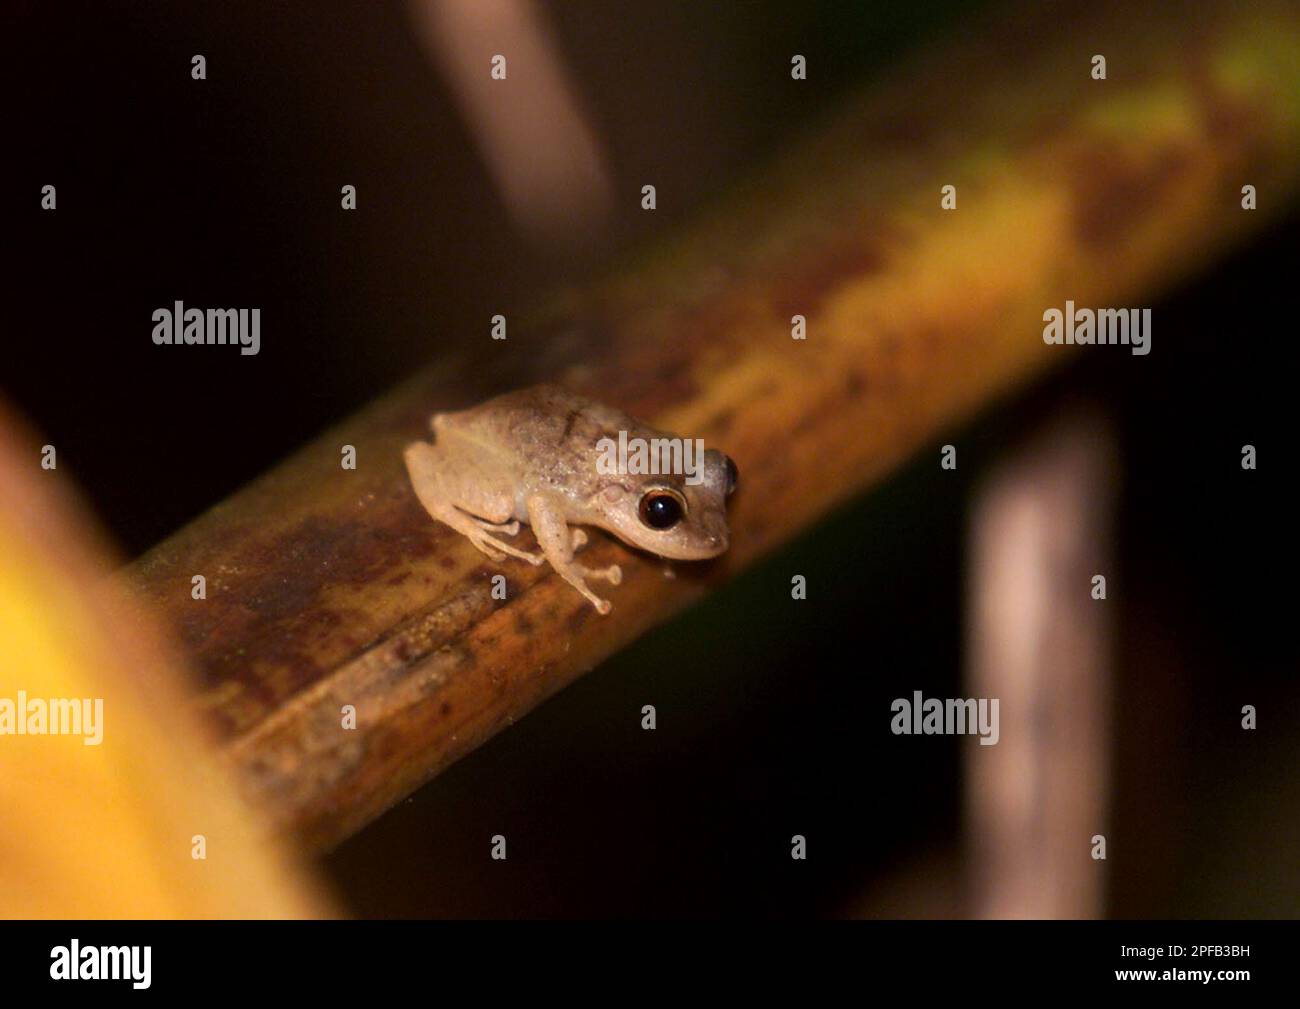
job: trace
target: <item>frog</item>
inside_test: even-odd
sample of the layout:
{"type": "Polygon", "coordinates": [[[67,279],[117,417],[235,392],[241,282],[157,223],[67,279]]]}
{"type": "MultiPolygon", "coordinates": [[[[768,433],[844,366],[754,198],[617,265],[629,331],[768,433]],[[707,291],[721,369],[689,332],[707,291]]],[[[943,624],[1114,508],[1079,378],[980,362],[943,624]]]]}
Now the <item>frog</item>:
{"type": "Polygon", "coordinates": [[[620,585],[623,571],[617,563],[598,569],[579,564],[574,555],[589,541],[582,525],[598,528],[631,546],[669,560],[699,561],[717,557],[729,548],[727,502],[738,485],[738,469],[732,458],[716,448],[703,449],[689,473],[627,472],[635,467],[609,467],[609,446],[620,439],[672,439],[676,436],[558,385],[544,384],[509,392],[465,410],[432,414],[430,424],[435,440],[411,442],[404,449],[404,461],[414,493],[430,517],[456,530],[497,564],[513,557],[537,566],[546,562],[604,616],[613,606],[587,586],[588,580],[620,585]],[[518,534],[522,524],[530,525],[541,553],[529,552],[505,540],[518,534]]]}

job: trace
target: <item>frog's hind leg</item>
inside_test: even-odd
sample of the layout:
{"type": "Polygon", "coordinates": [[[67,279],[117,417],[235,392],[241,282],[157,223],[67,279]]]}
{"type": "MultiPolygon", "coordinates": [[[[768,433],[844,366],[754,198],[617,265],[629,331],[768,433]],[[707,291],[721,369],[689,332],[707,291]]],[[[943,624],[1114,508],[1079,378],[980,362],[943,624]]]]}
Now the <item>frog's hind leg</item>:
{"type": "Polygon", "coordinates": [[[518,521],[495,523],[475,516],[446,494],[438,475],[438,454],[431,444],[420,442],[409,444],[404,452],[404,458],[416,495],[431,517],[447,525],[463,535],[478,549],[497,562],[503,561],[507,555],[516,557],[536,566],[543,562],[544,556],[523,551],[489,534],[493,531],[514,535],[519,531],[518,521]]]}

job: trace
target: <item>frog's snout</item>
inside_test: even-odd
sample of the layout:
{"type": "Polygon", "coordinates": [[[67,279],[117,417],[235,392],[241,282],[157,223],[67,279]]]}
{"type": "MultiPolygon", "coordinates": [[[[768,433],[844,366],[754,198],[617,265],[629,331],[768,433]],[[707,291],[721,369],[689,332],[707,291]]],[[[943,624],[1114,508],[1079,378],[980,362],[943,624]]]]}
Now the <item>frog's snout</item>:
{"type": "Polygon", "coordinates": [[[709,512],[707,523],[704,530],[706,543],[712,556],[725,552],[729,545],[729,532],[724,509],[709,512]]]}

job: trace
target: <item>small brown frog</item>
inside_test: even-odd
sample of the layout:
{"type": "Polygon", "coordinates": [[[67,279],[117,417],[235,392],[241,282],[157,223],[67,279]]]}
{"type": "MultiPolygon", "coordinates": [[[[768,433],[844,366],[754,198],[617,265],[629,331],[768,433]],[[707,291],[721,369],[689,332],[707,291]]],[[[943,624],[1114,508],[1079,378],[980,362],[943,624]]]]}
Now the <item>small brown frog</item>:
{"type": "Polygon", "coordinates": [[[499,563],[508,555],[539,565],[545,560],[604,615],[612,605],[589,590],[584,579],[601,579],[619,585],[623,573],[617,564],[595,570],[575,562],[573,553],[587,542],[587,533],[568,524],[597,526],[632,545],[669,559],[694,560],[716,557],[728,548],[726,501],[737,485],[735,462],[718,450],[692,451],[692,445],[618,411],[554,386],[542,385],[502,395],[469,410],[433,416],[434,441],[408,444],[403,455],[415,492],[431,516],[466,536],[477,548],[499,563]],[[522,551],[499,538],[518,534],[521,521],[530,524],[543,554],[522,551]],[[678,451],[670,457],[682,465],[667,467],[656,464],[670,445],[678,451]],[[631,467],[613,445],[647,450],[633,454],[631,467]]]}

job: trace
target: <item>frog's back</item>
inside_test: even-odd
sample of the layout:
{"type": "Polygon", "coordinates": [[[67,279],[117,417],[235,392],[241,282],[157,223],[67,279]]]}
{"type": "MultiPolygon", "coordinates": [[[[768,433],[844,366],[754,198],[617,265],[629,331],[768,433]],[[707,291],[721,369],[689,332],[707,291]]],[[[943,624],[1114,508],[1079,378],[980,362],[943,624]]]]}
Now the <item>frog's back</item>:
{"type": "Polygon", "coordinates": [[[618,432],[644,430],[644,426],[626,414],[554,385],[536,385],[501,395],[465,411],[436,415],[433,427],[440,438],[446,434],[463,439],[484,451],[508,456],[514,467],[536,473],[572,473],[580,467],[589,468],[599,451],[597,444],[605,436],[617,440],[618,432]]]}

